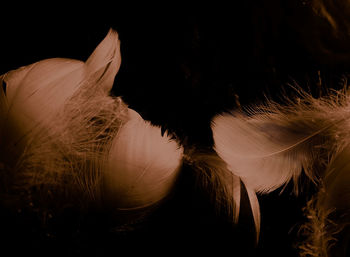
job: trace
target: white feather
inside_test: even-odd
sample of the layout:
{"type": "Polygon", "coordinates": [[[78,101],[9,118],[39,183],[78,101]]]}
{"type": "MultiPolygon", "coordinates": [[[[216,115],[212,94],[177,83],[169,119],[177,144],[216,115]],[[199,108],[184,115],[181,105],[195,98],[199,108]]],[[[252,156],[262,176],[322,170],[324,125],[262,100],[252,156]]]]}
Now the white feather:
{"type": "Polygon", "coordinates": [[[49,59],[9,72],[2,76],[4,84],[6,82],[6,96],[5,100],[6,110],[3,114],[4,123],[1,124],[4,135],[1,148],[8,150],[1,155],[6,159],[13,158],[17,158],[24,148],[30,135],[40,124],[43,126],[49,126],[48,119],[54,115],[63,105],[64,101],[76,91],[78,83],[82,78],[82,71],[83,63],[74,60],[54,59],[49,59]],[[75,83],[68,83],[73,80],[75,83]]]}
{"type": "Polygon", "coordinates": [[[183,150],[176,143],[166,136],[162,136],[160,128],[153,126],[148,122],[144,121],[137,113],[129,108],[129,120],[123,125],[113,141],[108,156],[107,164],[104,170],[104,184],[110,200],[115,201],[119,209],[134,209],[146,207],[154,204],[165,198],[173,188],[179,174],[183,150]]]}
{"type": "MultiPolygon", "coordinates": [[[[2,91],[1,98],[2,113],[6,113],[5,104],[9,103],[11,112],[1,117],[7,119],[6,125],[15,127],[12,140],[16,142],[26,136],[21,149],[13,144],[15,150],[20,151],[21,157],[17,163],[16,178],[16,185],[24,189],[38,186],[42,191],[49,190],[70,195],[79,195],[82,202],[87,200],[100,201],[102,196],[107,204],[112,204],[113,208],[130,210],[151,206],[167,197],[174,185],[180,170],[183,149],[167,136],[162,136],[160,129],[143,120],[139,114],[127,108],[120,98],[111,97],[109,93],[121,62],[118,35],[111,29],[108,34],[85,63],[74,60],[58,59],[45,60],[6,74],[4,78],[8,85],[7,98],[2,91]]],[[[8,128],[4,136],[9,134],[8,128]]]]}
{"type": "Polygon", "coordinates": [[[248,187],[253,189],[257,192],[269,192],[279,187],[290,180],[294,175],[299,176],[303,166],[308,169],[308,163],[313,153],[312,146],[304,142],[311,138],[306,134],[294,131],[290,128],[283,127],[283,124],[274,123],[274,117],[271,115],[264,117],[255,116],[251,117],[234,116],[229,114],[216,117],[213,123],[213,131],[215,143],[215,149],[218,153],[229,165],[229,169],[243,180],[248,187]]]}
{"type": "Polygon", "coordinates": [[[289,102],[285,105],[270,103],[264,106],[258,106],[250,110],[249,116],[238,113],[219,115],[214,118],[212,127],[215,144],[215,149],[218,153],[228,164],[231,171],[242,179],[247,185],[256,191],[264,193],[277,189],[286,183],[292,178],[297,179],[303,169],[313,180],[313,167],[315,159],[319,159],[324,150],[333,151],[339,147],[340,138],[346,139],[347,133],[343,126],[348,126],[348,121],[350,106],[347,100],[348,96],[343,92],[321,99],[315,99],[302,92],[302,98],[297,99],[296,103],[289,102]]]}
{"type": "Polygon", "coordinates": [[[330,159],[334,158],[349,142],[349,132],[350,102],[348,92],[344,91],[337,92],[324,98],[316,99],[299,90],[300,97],[293,100],[286,98],[285,106],[270,102],[266,105],[252,107],[248,114],[234,113],[219,115],[214,118],[212,125],[215,148],[218,154],[227,164],[231,172],[240,178],[246,186],[251,204],[257,231],[260,221],[259,205],[253,192],[262,193],[267,193],[279,188],[293,179],[297,191],[298,179],[303,169],[311,180],[320,181],[325,173],[330,159]]]}
{"type": "Polygon", "coordinates": [[[51,124],[56,115],[63,109],[66,101],[76,93],[86,81],[95,81],[95,86],[90,89],[104,87],[106,92],[112,87],[113,83],[114,77],[120,65],[120,57],[118,36],[116,32],[110,30],[108,34],[85,64],[80,61],[68,59],[56,58],[44,60],[9,72],[1,76],[1,82],[6,84],[6,97],[2,96],[1,113],[3,122],[0,127],[5,136],[0,139],[1,144],[1,149],[7,149],[1,153],[4,159],[17,159],[25,147],[31,134],[35,133],[38,127],[50,129],[55,129],[51,124]]]}
{"type": "Polygon", "coordinates": [[[102,88],[108,95],[112,88],[115,76],[120,68],[121,62],[120,46],[120,42],[118,38],[118,33],[111,28],[108,33],[102,42],[101,42],[90,56],[86,62],[86,73],[94,76],[94,81],[99,85],[98,88],[102,88]]]}
{"type": "Polygon", "coordinates": [[[120,54],[118,34],[111,29],[108,34],[85,63],[77,60],[55,58],[41,61],[4,74],[1,82],[6,84],[6,96],[1,89],[1,120],[5,122],[1,124],[1,135],[0,142],[1,160],[14,167],[20,165],[16,183],[23,183],[29,186],[44,184],[53,184],[63,186],[63,178],[72,177],[71,184],[83,183],[88,194],[92,194],[89,189],[94,188],[99,176],[97,161],[104,141],[108,141],[107,129],[112,136],[115,129],[119,128],[121,119],[125,119],[125,105],[118,99],[114,99],[108,95],[120,65],[120,54]],[[70,173],[75,168],[76,172],[70,173]]]}

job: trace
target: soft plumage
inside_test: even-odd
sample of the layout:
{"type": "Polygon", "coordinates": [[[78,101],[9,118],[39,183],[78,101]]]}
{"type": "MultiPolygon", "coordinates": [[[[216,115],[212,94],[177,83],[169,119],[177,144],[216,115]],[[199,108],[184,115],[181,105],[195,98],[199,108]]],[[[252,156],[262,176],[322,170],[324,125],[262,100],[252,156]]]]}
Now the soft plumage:
{"type": "Polygon", "coordinates": [[[91,55],[86,62],[57,58],[45,60],[7,73],[1,76],[5,91],[1,89],[0,101],[2,126],[0,142],[1,146],[1,161],[11,167],[9,174],[16,190],[29,190],[33,188],[39,192],[40,198],[52,198],[52,193],[74,203],[85,205],[92,201],[98,204],[112,205],[113,209],[136,209],[155,204],[167,196],[173,187],[181,164],[182,148],[167,135],[162,136],[161,129],[143,120],[139,114],[128,108],[119,97],[111,97],[110,92],[121,62],[118,34],[111,29],[108,34],[91,55]]]}
{"type": "MultiPolygon", "coordinates": [[[[284,106],[270,102],[262,106],[254,106],[245,113],[235,112],[218,115],[213,119],[212,128],[216,152],[198,149],[185,149],[166,134],[162,135],[160,128],[152,125],[124,103],[121,98],[111,96],[110,91],[121,62],[118,34],[111,29],[106,37],[85,62],[75,60],[55,58],[41,61],[0,76],[3,88],[0,92],[0,117],[2,124],[0,132],[0,161],[11,168],[11,176],[16,187],[25,190],[36,188],[44,197],[51,196],[51,192],[64,195],[70,201],[84,205],[92,202],[111,207],[118,212],[133,212],[142,211],[165,200],[175,186],[183,162],[191,166],[193,171],[197,174],[198,182],[208,193],[217,209],[222,210],[234,221],[238,222],[242,185],[246,188],[248,198],[250,202],[258,240],[260,228],[260,213],[257,193],[268,193],[285,185],[292,179],[297,190],[299,176],[303,169],[311,180],[319,181],[330,172],[329,163],[339,170],[337,156],[347,147],[349,104],[347,90],[325,98],[315,99],[300,91],[300,95],[293,101],[287,98],[284,106]]],[[[338,179],[333,181],[327,191],[337,192],[338,179]]],[[[322,202],[317,209],[328,213],[330,207],[322,202]]]]}
{"type": "Polygon", "coordinates": [[[313,163],[314,159],[318,157],[324,146],[328,147],[325,140],[332,140],[331,133],[336,129],[334,125],[343,120],[344,111],[340,113],[335,110],[332,110],[336,115],[332,113],[325,114],[323,109],[332,107],[331,103],[325,102],[314,105],[306,103],[307,99],[304,99],[305,103],[300,102],[292,106],[278,106],[271,103],[269,106],[259,106],[247,116],[240,113],[225,114],[217,116],[213,121],[213,131],[215,143],[215,149],[218,153],[228,164],[232,172],[240,177],[246,184],[257,192],[266,193],[276,189],[288,182],[292,177],[296,178],[300,175],[302,168],[311,176],[313,163]]]}
{"type": "Polygon", "coordinates": [[[144,208],[158,202],[167,196],[174,185],[181,170],[182,148],[174,141],[169,140],[167,135],[161,136],[160,128],[154,126],[142,119],[140,115],[129,108],[129,119],[121,128],[112,140],[112,144],[107,157],[106,164],[104,168],[104,185],[109,198],[116,204],[117,208],[123,210],[144,208]]]}
{"type": "Polygon", "coordinates": [[[1,139],[2,149],[7,149],[0,154],[7,160],[12,159],[16,160],[27,144],[27,140],[41,128],[53,130],[55,129],[51,124],[58,114],[62,111],[67,100],[70,98],[90,80],[93,80],[98,82],[91,90],[105,87],[108,92],[113,81],[99,81],[102,74],[110,80],[113,78],[118,70],[120,62],[119,43],[117,33],[111,30],[109,34],[96,50],[86,63],[77,60],[58,58],[47,59],[9,72],[1,76],[1,82],[6,90],[6,96],[3,95],[1,102],[4,102],[2,110],[4,122],[1,124],[4,135],[1,139]],[[106,70],[110,74],[103,74],[106,70]]]}
{"type": "MultiPolygon", "coordinates": [[[[4,89],[0,91],[1,117],[1,161],[11,168],[10,175],[15,188],[22,190],[29,190],[33,188],[40,191],[41,197],[53,199],[51,194],[63,195],[70,201],[84,205],[92,201],[110,206],[115,210],[126,211],[133,211],[156,204],[167,197],[174,187],[181,168],[182,159],[196,172],[199,182],[208,193],[217,209],[224,209],[227,215],[237,222],[239,214],[241,195],[241,181],[245,186],[252,206],[254,221],[259,235],[260,220],[258,203],[255,193],[256,187],[252,186],[251,182],[239,173],[235,174],[228,169],[233,164],[223,161],[216,153],[199,150],[188,150],[183,154],[184,149],[166,134],[162,136],[161,129],[143,120],[141,116],[127,107],[120,98],[112,97],[109,92],[121,62],[118,34],[111,29],[106,37],[85,62],[75,60],[55,58],[41,61],[4,74],[1,78],[4,89]]],[[[214,137],[217,131],[214,127],[214,137]]]]}
{"type": "MultiPolygon", "coordinates": [[[[218,115],[213,121],[213,132],[216,152],[227,162],[230,171],[244,182],[247,188],[257,193],[267,193],[286,185],[292,178],[296,191],[298,187],[298,180],[303,170],[310,179],[319,185],[320,191],[309,204],[308,209],[310,222],[304,226],[308,239],[300,248],[306,256],[314,250],[316,256],[323,256],[322,252],[327,252],[334,234],[343,228],[345,222],[341,219],[336,221],[332,215],[345,217],[346,222],[350,221],[345,214],[349,211],[348,200],[349,190],[348,167],[347,163],[349,155],[347,149],[349,145],[350,113],[350,102],[348,90],[336,92],[323,98],[316,99],[302,91],[298,90],[298,96],[293,99],[285,97],[285,105],[269,102],[265,105],[252,107],[245,113],[233,113],[218,115]],[[334,209],[341,213],[335,214],[334,209]]],[[[259,208],[255,201],[252,207],[255,216],[259,216],[259,208]]]]}

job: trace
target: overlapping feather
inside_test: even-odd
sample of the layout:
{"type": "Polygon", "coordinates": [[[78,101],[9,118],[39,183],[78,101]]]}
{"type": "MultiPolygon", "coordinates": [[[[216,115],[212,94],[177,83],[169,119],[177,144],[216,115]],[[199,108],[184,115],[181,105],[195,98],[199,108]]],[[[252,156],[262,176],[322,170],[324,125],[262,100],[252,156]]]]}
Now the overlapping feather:
{"type": "MultiPolygon", "coordinates": [[[[281,187],[293,179],[296,191],[298,184],[298,179],[303,169],[311,180],[316,181],[322,178],[330,159],[348,144],[348,138],[350,102],[347,91],[337,92],[327,97],[319,99],[314,98],[304,92],[299,91],[299,96],[293,100],[286,98],[286,105],[280,105],[269,101],[267,105],[252,107],[247,114],[239,113],[227,113],[214,118],[212,127],[215,144],[215,149],[220,157],[226,162],[231,172],[240,178],[250,192],[251,196],[256,193],[267,193],[281,187]]],[[[259,207],[256,200],[251,198],[253,215],[258,228],[260,217],[259,207]]]]}
{"type": "MultiPolygon", "coordinates": [[[[257,234],[259,237],[260,217],[259,205],[256,193],[267,193],[281,187],[293,179],[297,190],[298,179],[303,169],[312,181],[323,180],[324,190],[319,192],[309,210],[317,213],[318,220],[313,219],[310,224],[326,224],[333,209],[342,207],[341,214],[347,211],[349,206],[343,201],[337,201],[339,195],[348,197],[348,167],[347,163],[350,107],[348,91],[337,92],[325,98],[315,99],[302,92],[294,102],[286,98],[286,105],[280,105],[270,102],[266,105],[253,107],[246,114],[236,112],[219,115],[214,118],[212,125],[216,154],[196,151],[183,154],[183,149],[166,135],[162,137],[160,128],[153,126],[124,104],[120,98],[111,97],[109,93],[120,64],[118,33],[111,31],[86,62],[64,59],[49,59],[10,72],[1,76],[0,105],[0,162],[14,166],[17,185],[23,188],[37,186],[44,191],[53,189],[74,192],[89,199],[101,199],[101,195],[119,209],[132,210],[155,204],[165,198],[174,186],[178,175],[182,157],[198,173],[199,181],[210,194],[218,208],[225,207],[234,220],[238,221],[241,193],[241,182],[245,186],[250,201],[257,234]]],[[[333,236],[336,230],[325,229],[324,239],[317,240],[311,235],[313,246],[333,236]]]]}
{"type": "MultiPolygon", "coordinates": [[[[12,158],[16,151],[16,158],[13,158],[13,180],[17,188],[23,189],[38,188],[44,195],[54,191],[72,198],[75,194],[78,201],[83,204],[91,200],[100,203],[102,198],[113,204],[116,209],[136,209],[155,204],[167,196],[175,184],[181,163],[182,149],[166,135],[162,136],[160,128],[152,126],[149,122],[145,122],[136,112],[128,108],[120,98],[110,96],[110,92],[121,61],[118,34],[111,29],[108,34],[85,63],[79,61],[66,59],[49,59],[9,72],[1,77],[6,85],[6,93],[1,89],[1,118],[4,122],[0,141],[2,157],[6,154],[12,158]],[[9,147],[13,148],[13,152],[7,153],[9,147]],[[17,145],[21,141],[21,148],[17,145]]],[[[3,158],[4,162],[8,162],[7,158],[3,158]]]]}
{"type": "Polygon", "coordinates": [[[129,119],[121,128],[113,139],[111,147],[107,156],[106,164],[104,167],[104,183],[107,194],[116,204],[120,210],[137,209],[145,208],[158,202],[167,197],[169,193],[173,188],[177,180],[181,167],[183,149],[174,141],[169,138],[167,134],[162,136],[160,128],[154,126],[142,119],[140,115],[129,108],[129,119]]]}
{"type": "Polygon", "coordinates": [[[12,158],[16,159],[25,146],[30,135],[36,127],[46,122],[48,117],[55,115],[66,99],[75,92],[78,81],[82,79],[82,63],[77,61],[60,59],[49,59],[38,63],[23,67],[17,70],[9,72],[3,75],[1,83],[3,84],[6,94],[2,89],[2,118],[1,129],[3,133],[1,140],[2,157],[7,160],[12,158]],[[63,79],[70,76],[76,80],[72,86],[63,79]],[[58,87],[54,88],[50,85],[58,83],[58,87]]]}
{"type": "Polygon", "coordinates": [[[66,186],[79,184],[89,195],[93,195],[90,188],[96,188],[95,184],[99,176],[96,160],[99,160],[99,154],[108,140],[106,135],[113,136],[113,131],[120,126],[121,119],[125,119],[126,106],[118,99],[113,99],[107,95],[113,84],[114,77],[118,70],[120,63],[120,56],[118,34],[111,29],[107,36],[96,49],[86,63],[76,60],[55,58],[41,61],[14,71],[9,72],[2,76],[3,81],[6,85],[6,95],[2,89],[2,119],[1,156],[6,163],[10,163],[16,177],[15,183],[21,187],[29,187],[37,185],[56,185],[62,189],[66,186]]]}

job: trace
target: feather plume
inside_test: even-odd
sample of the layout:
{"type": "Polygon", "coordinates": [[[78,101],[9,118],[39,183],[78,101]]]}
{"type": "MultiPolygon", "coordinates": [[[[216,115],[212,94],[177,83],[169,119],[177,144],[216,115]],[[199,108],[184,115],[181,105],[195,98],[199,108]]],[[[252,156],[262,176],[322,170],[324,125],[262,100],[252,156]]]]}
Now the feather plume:
{"type": "MultiPolygon", "coordinates": [[[[9,87],[7,98],[2,90],[1,99],[2,113],[6,113],[5,104],[9,103],[11,115],[4,115],[6,120],[16,121],[11,124],[19,129],[23,124],[25,131],[17,131],[13,134],[14,142],[26,135],[21,150],[14,143],[14,149],[20,152],[20,158],[15,163],[14,179],[16,188],[23,190],[38,188],[42,192],[53,192],[68,196],[72,202],[76,198],[83,205],[92,201],[99,203],[103,200],[105,204],[110,205],[116,210],[131,211],[154,205],[167,197],[174,185],[181,166],[182,148],[167,135],[162,136],[160,129],[143,120],[141,116],[126,106],[121,99],[108,95],[120,65],[120,51],[117,33],[111,30],[85,63],[76,60],[56,59],[45,60],[4,75],[9,87]],[[17,122],[23,116],[22,123],[17,122]]],[[[9,134],[8,129],[4,135],[9,134]]]]}
{"type": "Polygon", "coordinates": [[[251,188],[260,193],[267,193],[280,187],[292,179],[296,182],[303,169],[311,179],[315,179],[314,172],[315,159],[319,160],[325,151],[332,152],[341,146],[340,137],[344,139],[347,131],[342,128],[348,123],[347,119],[349,115],[350,108],[347,100],[348,96],[343,92],[339,92],[332,96],[320,99],[315,99],[305,93],[300,92],[302,98],[297,98],[296,102],[286,99],[289,104],[281,105],[270,102],[266,105],[250,109],[248,116],[241,113],[234,113],[219,115],[214,118],[212,127],[215,144],[215,149],[218,153],[228,164],[231,171],[238,176],[251,188]]]}
{"type": "Polygon", "coordinates": [[[118,34],[111,29],[108,34],[95,50],[86,63],[76,60],[56,58],[41,61],[14,71],[9,72],[2,76],[2,83],[6,83],[6,96],[2,90],[1,99],[1,118],[4,122],[1,126],[1,159],[8,164],[12,157],[11,165],[15,170],[15,183],[22,188],[43,185],[55,185],[62,189],[67,185],[75,185],[71,189],[77,185],[76,190],[80,188],[90,196],[95,195],[96,183],[100,180],[98,165],[101,152],[104,148],[127,115],[127,108],[120,99],[108,96],[109,90],[120,65],[120,56],[118,34]]]}
{"type": "Polygon", "coordinates": [[[248,118],[237,116],[226,115],[215,118],[214,132],[215,148],[218,153],[229,165],[230,170],[236,175],[240,177],[248,186],[258,192],[269,192],[279,187],[290,179],[294,174],[299,175],[303,165],[308,168],[307,162],[311,159],[309,155],[313,153],[307,144],[304,149],[300,149],[305,135],[297,135],[293,137],[291,131],[283,131],[283,127],[276,124],[265,122],[258,117],[248,118]]]}
{"type": "Polygon", "coordinates": [[[85,63],[86,67],[86,74],[94,74],[94,80],[99,84],[95,88],[103,89],[108,95],[112,88],[115,76],[119,69],[121,64],[120,43],[118,39],[118,33],[111,28],[104,40],[100,43],[85,63]]]}
{"type": "Polygon", "coordinates": [[[12,159],[16,160],[24,148],[27,143],[28,138],[37,130],[37,127],[44,127],[50,130],[55,129],[51,124],[56,115],[61,111],[66,101],[76,93],[79,88],[87,81],[94,80],[96,85],[91,90],[104,86],[107,93],[113,84],[114,77],[120,65],[120,61],[119,42],[117,33],[110,29],[108,34],[85,64],[80,61],[70,59],[54,58],[41,61],[9,72],[1,76],[1,82],[6,84],[6,98],[2,94],[1,112],[3,123],[1,123],[1,129],[6,136],[0,139],[1,144],[1,149],[7,149],[0,155],[7,160],[12,159]]]}
{"type": "MultiPolygon", "coordinates": [[[[348,91],[343,90],[323,98],[316,99],[299,89],[299,96],[294,99],[287,98],[284,105],[271,102],[261,106],[255,106],[249,109],[246,114],[239,112],[228,113],[216,116],[213,120],[212,126],[216,152],[227,164],[230,171],[242,180],[246,186],[253,212],[254,221],[258,232],[260,220],[259,205],[254,193],[268,193],[284,185],[293,179],[296,193],[298,189],[298,179],[303,169],[311,181],[321,183],[323,177],[327,175],[329,162],[349,143],[348,139],[350,102],[348,91]]],[[[316,210],[325,213],[329,213],[329,208],[317,207],[316,210]]],[[[327,191],[336,189],[327,189],[327,191]]]]}
{"type": "Polygon", "coordinates": [[[167,197],[170,191],[174,186],[180,171],[181,162],[183,150],[175,141],[170,140],[167,134],[162,137],[160,128],[153,126],[148,122],[144,121],[140,115],[129,108],[129,119],[121,128],[113,140],[107,159],[106,165],[104,169],[104,183],[107,194],[112,202],[117,203],[118,209],[122,210],[139,209],[147,207],[156,203],[167,197]]]}
{"type": "Polygon", "coordinates": [[[48,119],[52,116],[59,110],[66,99],[75,92],[77,83],[82,79],[82,63],[78,61],[59,59],[48,59],[7,73],[2,76],[2,83],[6,83],[6,96],[3,101],[2,109],[2,120],[4,121],[1,125],[3,133],[1,140],[2,157],[7,160],[14,158],[14,162],[23,150],[31,133],[41,124],[44,126],[49,126],[48,119]],[[68,77],[75,82],[73,86],[64,79],[68,77]],[[56,87],[51,86],[58,84],[56,87]]]}

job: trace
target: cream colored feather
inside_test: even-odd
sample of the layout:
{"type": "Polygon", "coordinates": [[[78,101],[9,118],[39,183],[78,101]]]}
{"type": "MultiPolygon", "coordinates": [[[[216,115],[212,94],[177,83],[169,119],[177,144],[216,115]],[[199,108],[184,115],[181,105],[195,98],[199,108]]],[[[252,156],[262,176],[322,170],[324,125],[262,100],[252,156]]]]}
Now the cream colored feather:
{"type": "MultiPolygon", "coordinates": [[[[78,152],[78,156],[84,155],[89,156],[98,155],[99,144],[94,141],[107,129],[108,123],[93,127],[93,119],[96,125],[102,118],[102,120],[112,117],[112,123],[116,118],[123,119],[126,107],[117,99],[110,98],[108,94],[113,84],[114,77],[120,65],[120,55],[118,34],[111,29],[108,34],[95,50],[86,63],[76,60],[56,58],[41,61],[4,74],[1,82],[6,84],[6,96],[4,90],[1,90],[1,119],[5,122],[1,124],[1,135],[0,142],[1,160],[18,170],[15,174],[19,176],[17,183],[21,181],[29,186],[37,184],[54,184],[58,185],[62,182],[59,178],[64,177],[63,174],[69,174],[67,167],[73,167],[78,163],[85,167],[87,163],[83,164],[76,160],[71,159],[78,152]]],[[[87,172],[86,176],[94,176],[92,172],[87,172]]],[[[81,181],[85,181],[83,175],[81,181]]]]}
{"type": "MultiPolygon", "coordinates": [[[[229,168],[233,174],[241,178],[250,193],[250,199],[256,226],[258,226],[260,217],[257,200],[253,198],[254,192],[261,193],[267,193],[281,187],[293,179],[296,191],[298,187],[298,179],[302,171],[313,181],[324,185],[314,200],[313,207],[308,208],[310,212],[316,213],[308,225],[309,230],[316,231],[316,227],[323,233],[321,237],[326,240],[333,236],[327,230],[321,228],[328,218],[334,206],[338,202],[344,204],[346,208],[342,210],[343,214],[349,211],[347,200],[349,180],[347,170],[348,156],[343,153],[344,149],[349,145],[350,113],[350,104],[349,91],[345,90],[334,93],[324,98],[316,99],[299,90],[299,97],[292,100],[287,98],[284,105],[269,102],[265,105],[251,107],[247,114],[239,113],[234,113],[219,115],[213,120],[213,132],[216,152],[227,162],[229,168]],[[335,195],[345,197],[335,202],[335,195]]],[[[316,232],[308,235],[313,241],[312,247],[320,247],[320,240],[316,240],[321,234],[316,232]]],[[[321,247],[328,247],[326,243],[321,247]]]]}
{"type": "Polygon", "coordinates": [[[350,106],[347,92],[338,92],[326,98],[316,99],[300,91],[300,97],[295,99],[294,103],[286,98],[286,105],[279,105],[271,102],[263,106],[257,106],[251,109],[248,115],[237,113],[218,115],[213,121],[213,131],[216,151],[228,164],[232,172],[242,178],[243,181],[257,192],[265,193],[276,189],[288,182],[293,178],[297,179],[303,169],[310,178],[314,180],[314,163],[315,159],[319,160],[323,155],[324,151],[331,152],[336,151],[346,142],[348,121],[350,106]]]}
{"type": "Polygon", "coordinates": [[[86,81],[94,79],[96,82],[95,88],[106,86],[106,91],[110,89],[113,83],[114,77],[120,65],[120,59],[118,35],[115,31],[110,30],[109,34],[97,48],[85,64],[80,61],[69,59],[56,58],[44,60],[9,72],[1,76],[1,84],[6,83],[6,98],[2,97],[2,118],[4,121],[1,126],[5,136],[1,138],[1,149],[7,149],[0,154],[5,160],[14,159],[14,162],[24,149],[31,134],[35,133],[38,127],[50,129],[54,129],[51,124],[58,114],[64,107],[65,102],[77,92],[86,81]],[[103,73],[104,80],[108,79],[110,81],[98,81],[103,73]],[[104,74],[105,70],[108,70],[109,74],[104,74]]]}
{"type": "Polygon", "coordinates": [[[1,152],[5,153],[10,145],[14,151],[7,154],[11,157],[16,150],[17,155],[13,164],[14,185],[22,190],[27,190],[33,187],[40,188],[41,193],[52,192],[68,196],[69,201],[77,201],[85,205],[91,201],[111,205],[116,210],[130,210],[141,209],[155,204],[166,198],[174,186],[181,167],[182,148],[166,135],[162,136],[161,129],[143,120],[140,115],[126,106],[121,99],[110,96],[110,91],[121,62],[118,35],[112,29],[85,63],[76,60],[58,59],[45,60],[2,75],[3,80],[7,86],[6,94],[1,90],[1,117],[5,122],[1,142],[1,152]],[[11,134],[11,141],[5,140],[11,134]],[[21,147],[16,143],[21,142],[21,147]]]}
{"type": "Polygon", "coordinates": [[[73,94],[77,88],[78,83],[82,78],[82,72],[83,66],[81,62],[61,59],[50,59],[9,72],[2,76],[2,83],[6,83],[6,96],[4,100],[3,123],[1,124],[4,135],[1,140],[2,146],[0,148],[7,151],[2,151],[2,157],[7,160],[13,158],[16,160],[24,148],[30,135],[36,127],[48,122],[48,118],[54,116],[63,104],[66,98],[73,94]],[[72,86],[63,79],[70,74],[76,81],[72,86]],[[56,82],[59,87],[52,87],[56,82]]]}
{"type": "Polygon", "coordinates": [[[149,122],[144,121],[140,115],[129,108],[129,119],[121,128],[113,139],[111,147],[108,154],[106,164],[103,172],[105,188],[108,196],[111,201],[116,203],[117,208],[121,210],[136,209],[141,209],[157,203],[167,196],[174,186],[180,171],[181,167],[183,149],[176,142],[169,139],[167,135],[161,136],[161,131],[159,127],[152,126],[149,122]]]}
{"type": "Polygon", "coordinates": [[[298,121],[293,121],[283,124],[273,114],[259,115],[251,117],[244,117],[241,115],[233,115],[230,114],[221,116],[215,118],[213,128],[215,144],[215,148],[218,153],[228,164],[231,171],[242,179],[247,186],[258,192],[266,193],[276,189],[286,183],[294,176],[298,177],[303,167],[309,171],[314,154],[314,143],[310,144],[310,141],[314,141],[314,133],[316,136],[319,132],[318,126],[309,128],[309,133],[302,128],[299,132],[297,127],[298,121]]]}

